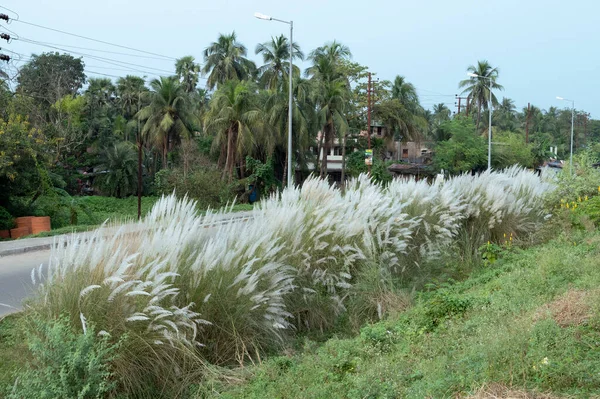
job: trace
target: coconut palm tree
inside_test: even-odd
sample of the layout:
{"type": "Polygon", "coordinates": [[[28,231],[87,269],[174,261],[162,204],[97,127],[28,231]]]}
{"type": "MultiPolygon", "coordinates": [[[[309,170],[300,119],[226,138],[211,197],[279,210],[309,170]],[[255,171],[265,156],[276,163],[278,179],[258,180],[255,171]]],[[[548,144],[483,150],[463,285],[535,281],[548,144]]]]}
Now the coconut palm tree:
{"type": "Polygon", "coordinates": [[[106,140],[112,140],[113,129],[112,122],[114,115],[113,108],[115,93],[115,87],[110,79],[106,78],[90,78],[89,85],[84,94],[86,102],[85,111],[87,115],[88,134],[95,139],[106,140]]]}
{"type": "Polygon", "coordinates": [[[142,99],[148,90],[146,86],[143,78],[137,76],[127,75],[128,76],[119,78],[116,83],[116,90],[119,106],[124,117],[128,120],[130,119],[141,109],[142,99]]]}
{"type": "Polygon", "coordinates": [[[176,60],[175,68],[176,74],[180,80],[182,84],[183,88],[186,93],[190,93],[196,90],[196,87],[198,83],[200,70],[200,65],[196,63],[193,56],[186,56],[176,60]]]}
{"type": "Polygon", "coordinates": [[[133,143],[121,141],[106,148],[101,155],[101,164],[97,167],[103,172],[98,175],[97,179],[102,190],[108,194],[120,198],[129,195],[135,191],[137,179],[136,174],[136,152],[133,143]]]}
{"type": "Polygon", "coordinates": [[[136,76],[129,75],[117,80],[117,93],[120,105],[124,116],[129,122],[125,127],[126,133],[134,129],[135,132],[138,155],[137,172],[138,170],[137,181],[138,211],[138,219],[141,218],[141,199],[143,188],[142,174],[143,148],[145,141],[142,132],[139,113],[147,98],[148,89],[145,85],[144,79],[136,76]],[[135,118],[136,114],[139,117],[135,118]]]}
{"type": "MultiPolygon", "coordinates": [[[[287,163],[295,161],[288,159],[287,145],[288,129],[289,86],[287,82],[287,74],[285,78],[282,82],[281,90],[269,92],[265,104],[266,120],[273,131],[262,130],[270,136],[263,139],[264,142],[272,142],[273,146],[270,149],[270,154],[276,146],[284,150],[285,156],[282,181],[285,186],[287,175],[287,163]]],[[[306,103],[310,90],[310,85],[308,81],[297,76],[293,81],[292,95],[292,139],[293,151],[296,160],[303,157],[303,150],[309,146],[308,125],[308,120],[306,103]]]]}
{"type": "Polygon", "coordinates": [[[493,117],[497,126],[502,130],[514,131],[517,125],[517,121],[516,108],[514,104],[514,101],[508,98],[504,97],[501,102],[496,109],[493,117]]]}
{"type": "Polygon", "coordinates": [[[204,118],[205,130],[215,132],[216,136],[213,142],[213,148],[220,151],[221,155],[219,161],[222,164],[225,157],[223,178],[227,177],[230,182],[233,177],[234,168],[255,145],[255,135],[261,128],[265,128],[263,121],[263,112],[258,105],[255,85],[247,81],[229,80],[222,84],[211,99],[209,109],[204,118]]]}
{"type": "Polygon", "coordinates": [[[404,76],[397,75],[395,78],[391,88],[391,97],[398,100],[404,107],[406,109],[414,114],[422,113],[422,109],[419,103],[419,99],[417,94],[416,89],[413,84],[409,83],[404,76]]]}
{"type": "Polygon", "coordinates": [[[334,41],[314,50],[308,57],[314,64],[306,70],[306,75],[310,77],[313,83],[313,95],[318,108],[316,115],[318,123],[321,129],[321,135],[318,147],[318,155],[323,148],[323,157],[320,167],[320,177],[326,177],[328,168],[327,163],[328,153],[336,135],[343,137],[348,129],[348,123],[344,113],[350,97],[350,87],[348,78],[340,72],[340,63],[350,58],[351,53],[348,47],[338,42],[334,41]]]}
{"type": "Polygon", "coordinates": [[[459,88],[463,88],[462,94],[468,94],[472,102],[477,105],[477,128],[479,129],[482,108],[487,109],[488,100],[491,98],[493,107],[498,104],[497,98],[489,89],[503,90],[503,86],[496,83],[499,73],[498,68],[493,68],[486,60],[478,61],[477,65],[472,65],[467,68],[467,73],[476,75],[459,82],[459,88]]]}
{"type": "Polygon", "coordinates": [[[433,112],[433,117],[434,121],[439,122],[439,123],[444,122],[450,119],[451,114],[451,110],[443,103],[439,103],[439,104],[434,105],[433,112]]]}
{"type": "Polygon", "coordinates": [[[245,46],[238,41],[234,31],[229,35],[220,34],[216,42],[211,43],[204,51],[204,58],[205,64],[202,70],[203,74],[208,74],[207,87],[210,90],[223,84],[228,80],[234,79],[239,80],[245,80],[251,77],[255,74],[256,68],[255,64],[246,58],[247,54],[247,50],[245,46]]]}
{"type": "MultiPolygon", "coordinates": [[[[271,41],[260,44],[258,44],[255,50],[256,55],[262,54],[265,65],[259,68],[260,82],[261,86],[267,89],[276,90],[280,88],[280,84],[285,76],[289,73],[289,44],[288,39],[283,35],[272,37],[271,41]]],[[[293,43],[293,59],[297,59],[304,60],[304,55],[300,49],[300,47],[297,43],[293,43]]],[[[299,68],[294,64],[293,69],[294,75],[299,75],[299,68]]]]}
{"type": "Polygon", "coordinates": [[[148,137],[154,142],[156,147],[161,149],[162,155],[163,168],[167,168],[167,155],[174,145],[180,141],[183,136],[190,136],[190,132],[196,121],[191,111],[191,103],[190,98],[184,90],[183,86],[175,76],[153,79],[150,84],[152,90],[148,94],[149,104],[140,110],[137,115],[144,123],[142,130],[142,135],[148,137]]]}

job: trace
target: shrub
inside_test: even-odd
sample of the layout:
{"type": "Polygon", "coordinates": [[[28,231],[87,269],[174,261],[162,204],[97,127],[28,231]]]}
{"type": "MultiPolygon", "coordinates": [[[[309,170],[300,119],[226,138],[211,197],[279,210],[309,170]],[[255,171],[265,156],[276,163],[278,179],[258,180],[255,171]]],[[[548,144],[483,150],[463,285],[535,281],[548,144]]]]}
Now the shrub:
{"type": "Polygon", "coordinates": [[[221,179],[221,172],[215,168],[206,168],[189,171],[185,176],[181,169],[163,169],[156,174],[155,181],[156,190],[159,195],[167,195],[174,192],[181,197],[185,195],[197,201],[201,208],[218,208],[234,200],[235,196],[234,187],[231,187],[221,179]]]}
{"type": "Polygon", "coordinates": [[[14,219],[12,215],[3,207],[0,206],[0,230],[7,230],[13,228],[15,225],[14,219]]]}
{"type": "Polygon", "coordinates": [[[116,386],[110,366],[110,362],[114,360],[118,345],[108,343],[107,338],[97,335],[93,326],[89,326],[84,333],[77,333],[73,331],[68,319],[64,317],[51,321],[36,318],[34,314],[30,327],[26,332],[26,338],[31,356],[31,360],[26,368],[18,372],[13,389],[8,397],[12,399],[33,399],[48,398],[83,399],[93,398],[98,399],[106,397],[116,386]]]}
{"type": "Polygon", "coordinates": [[[586,196],[591,197],[600,193],[600,169],[595,168],[591,165],[596,161],[587,151],[574,156],[574,163],[573,172],[571,175],[569,166],[567,165],[553,178],[552,183],[557,187],[546,196],[546,204],[549,209],[558,209],[561,203],[570,203],[586,196]]]}

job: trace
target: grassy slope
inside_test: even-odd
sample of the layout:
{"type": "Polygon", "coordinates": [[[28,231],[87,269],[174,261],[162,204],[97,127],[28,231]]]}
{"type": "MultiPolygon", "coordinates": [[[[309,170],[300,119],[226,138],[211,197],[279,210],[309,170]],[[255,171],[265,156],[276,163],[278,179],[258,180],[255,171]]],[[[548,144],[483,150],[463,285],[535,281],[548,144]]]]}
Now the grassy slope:
{"type": "Polygon", "coordinates": [[[600,393],[600,234],[557,239],[547,244],[524,251],[516,251],[487,269],[463,282],[439,288],[418,298],[416,305],[398,318],[363,327],[360,337],[352,339],[332,339],[321,346],[307,343],[301,354],[273,358],[256,367],[241,372],[248,382],[235,386],[225,386],[215,383],[204,386],[199,397],[242,398],[450,398],[475,392],[484,385],[496,383],[531,391],[539,391],[584,398],[600,393]]]}

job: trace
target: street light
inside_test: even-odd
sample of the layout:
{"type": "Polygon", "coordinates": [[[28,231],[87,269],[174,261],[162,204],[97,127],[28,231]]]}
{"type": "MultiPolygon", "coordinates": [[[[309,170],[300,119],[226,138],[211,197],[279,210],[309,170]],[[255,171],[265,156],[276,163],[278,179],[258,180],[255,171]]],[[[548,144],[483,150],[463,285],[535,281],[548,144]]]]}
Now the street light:
{"type": "Polygon", "coordinates": [[[468,73],[468,76],[477,78],[488,79],[489,81],[488,87],[489,93],[488,105],[489,111],[489,118],[488,139],[488,170],[492,169],[491,168],[491,164],[492,132],[492,87],[491,89],[492,78],[483,76],[473,73],[468,73]]]}
{"type": "Polygon", "coordinates": [[[293,185],[292,170],[292,89],[293,57],[293,21],[286,21],[274,18],[257,12],[253,15],[257,18],[262,20],[275,21],[287,24],[290,26],[289,55],[289,74],[288,78],[289,82],[289,93],[288,116],[288,152],[287,156],[288,160],[287,171],[287,187],[291,187],[293,185]]]}
{"type": "Polygon", "coordinates": [[[570,154],[570,174],[574,173],[573,172],[573,152],[574,130],[574,100],[571,100],[558,96],[555,99],[571,102],[572,106],[572,114],[571,129],[571,133],[570,154]]]}

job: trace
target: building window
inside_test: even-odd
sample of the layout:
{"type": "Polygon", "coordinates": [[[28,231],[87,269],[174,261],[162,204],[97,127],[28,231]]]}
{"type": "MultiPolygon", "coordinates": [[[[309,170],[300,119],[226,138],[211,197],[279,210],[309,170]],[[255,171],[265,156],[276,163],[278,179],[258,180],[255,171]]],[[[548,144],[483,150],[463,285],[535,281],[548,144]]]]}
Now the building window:
{"type": "Polygon", "coordinates": [[[408,158],[408,149],[402,149],[402,157],[404,158],[408,158]]]}
{"type": "Polygon", "coordinates": [[[334,147],[333,150],[333,155],[336,156],[341,156],[342,154],[342,148],[340,147],[334,147]]]}

